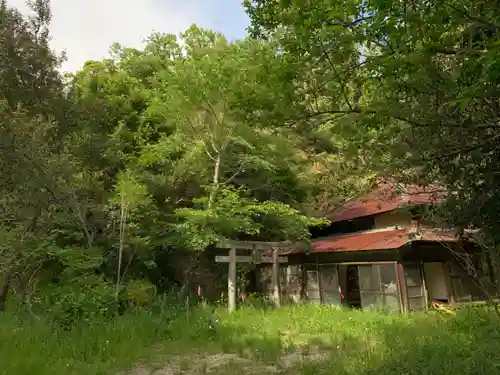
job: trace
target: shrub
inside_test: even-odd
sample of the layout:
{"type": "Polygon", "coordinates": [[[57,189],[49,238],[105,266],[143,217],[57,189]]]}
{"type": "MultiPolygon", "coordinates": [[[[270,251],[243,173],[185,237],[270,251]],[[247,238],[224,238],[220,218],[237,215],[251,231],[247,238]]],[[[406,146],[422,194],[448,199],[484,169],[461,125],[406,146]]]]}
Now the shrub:
{"type": "Polygon", "coordinates": [[[78,322],[83,321],[89,322],[100,318],[111,317],[117,314],[119,305],[118,301],[115,296],[115,289],[112,284],[97,276],[91,275],[85,275],[65,282],[61,285],[55,285],[44,291],[48,296],[47,301],[50,319],[56,324],[68,330],[78,322]]]}
{"type": "Polygon", "coordinates": [[[121,294],[120,299],[127,304],[139,307],[149,307],[153,302],[155,298],[156,294],[156,288],[153,284],[146,280],[132,280],[127,283],[121,294]]]}

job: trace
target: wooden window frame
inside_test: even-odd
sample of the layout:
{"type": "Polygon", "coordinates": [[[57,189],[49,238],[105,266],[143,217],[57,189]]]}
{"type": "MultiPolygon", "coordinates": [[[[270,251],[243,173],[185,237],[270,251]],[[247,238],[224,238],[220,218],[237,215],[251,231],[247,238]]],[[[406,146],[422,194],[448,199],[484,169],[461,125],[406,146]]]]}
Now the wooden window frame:
{"type": "Polygon", "coordinates": [[[304,294],[307,302],[322,304],[321,287],[320,283],[319,274],[318,264],[317,262],[315,263],[304,263],[303,266],[304,267],[305,283],[304,294]],[[318,299],[312,299],[308,296],[309,284],[309,279],[308,272],[309,272],[312,271],[316,273],[316,277],[318,286],[319,301],[316,300],[318,299]]]}
{"type": "Polygon", "coordinates": [[[427,310],[429,306],[428,294],[425,282],[425,276],[423,270],[423,262],[406,262],[400,263],[401,267],[400,270],[404,288],[405,295],[403,299],[405,303],[404,309],[406,313],[410,311],[410,300],[416,299],[418,298],[422,299],[423,305],[423,310],[427,310]],[[416,267],[420,277],[420,284],[412,286],[408,286],[406,274],[406,267],[416,267]],[[418,288],[419,286],[421,292],[420,296],[414,296],[410,297],[409,288],[418,288]]]}
{"type": "Polygon", "coordinates": [[[375,289],[371,290],[365,290],[361,286],[361,281],[360,284],[360,289],[361,305],[363,309],[363,295],[369,295],[382,296],[385,305],[385,296],[389,296],[396,297],[398,304],[398,312],[404,312],[404,306],[402,298],[401,286],[399,281],[400,277],[399,268],[399,262],[395,261],[384,261],[382,262],[369,262],[357,263],[358,269],[358,275],[360,274],[359,269],[360,266],[377,265],[378,276],[379,280],[379,290],[375,292],[375,289]],[[393,265],[395,278],[396,292],[386,292],[382,290],[382,279],[381,274],[380,265],[386,265],[388,264],[393,265]]]}
{"type": "MultiPolygon", "coordinates": [[[[320,267],[329,267],[334,266],[336,271],[337,285],[337,291],[340,282],[339,277],[339,270],[338,268],[339,264],[337,263],[319,263],[321,264],[317,264],[318,284],[319,285],[320,297],[321,304],[326,304],[325,301],[324,292],[324,288],[322,284],[322,279],[320,276],[320,267]]],[[[339,292],[339,306],[341,305],[340,290],[339,292]]],[[[329,304],[327,305],[335,305],[333,304],[327,303],[329,304]]]]}

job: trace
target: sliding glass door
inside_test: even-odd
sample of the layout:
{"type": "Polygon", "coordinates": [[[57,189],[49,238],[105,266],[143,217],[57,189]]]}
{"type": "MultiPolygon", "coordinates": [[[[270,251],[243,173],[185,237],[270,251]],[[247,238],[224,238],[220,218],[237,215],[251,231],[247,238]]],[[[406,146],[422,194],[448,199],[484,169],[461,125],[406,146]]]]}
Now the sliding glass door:
{"type": "Polygon", "coordinates": [[[336,264],[325,264],[313,265],[306,265],[306,284],[305,293],[308,301],[312,303],[316,303],[340,305],[341,302],[337,266],[336,264]]]}
{"type": "Polygon", "coordinates": [[[319,281],[321,293],[321,300],[323,304],[341,305],[341,300],[339,287],[338,268],[336,264],[331,265],[319,265],[318,268],[319,281]]]}
{"type": "Polygon", "coordinates": [[[401,298],[399,284],[397,274],[397,262],[385,262],[387,263],[358,264],[359,281],[361,300],[361,305],[363,309],[377,309],[400,312],[402,310],[401,303],[401,298]]]}
{"type": "Polygon", "coordinates": [[[426,309],[426,295],[424,285],[424,281],[422,272],[420,264],[416,263],[405,263],[403,266],[405,278],[407,301],[407,311],[415,311],[422,310],[426,309]]]}

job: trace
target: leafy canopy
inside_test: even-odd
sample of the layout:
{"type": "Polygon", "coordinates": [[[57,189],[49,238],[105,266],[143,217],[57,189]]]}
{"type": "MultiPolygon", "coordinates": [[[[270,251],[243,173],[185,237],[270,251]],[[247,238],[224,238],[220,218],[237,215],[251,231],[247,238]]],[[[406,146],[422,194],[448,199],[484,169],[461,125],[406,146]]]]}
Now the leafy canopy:
{"type": "Polygon", "coordinates": [[[245,4],[252,20],[252,35],[262,38],[278,38],[285,52],[310,65],[315,74],[314,96],[321,98],[314,109],[305,113],[305,117],[321,118],[363,150],[361,156],[374,168],[398,175],[402,178],[415,177],[415,170],[419,170],[418,177],[440,182],[448,188],[450,198],[444,212],[451,224],[464,228],[471,225],[485,228],[494,238],[498,232],[498,174],[495,167],[498,163],[496,130],[499,118],[498,83],[500,17],[496,4],[489,1],[438,0],[421,2],[379,1],[287,1],[247,0],[245,4]]]}

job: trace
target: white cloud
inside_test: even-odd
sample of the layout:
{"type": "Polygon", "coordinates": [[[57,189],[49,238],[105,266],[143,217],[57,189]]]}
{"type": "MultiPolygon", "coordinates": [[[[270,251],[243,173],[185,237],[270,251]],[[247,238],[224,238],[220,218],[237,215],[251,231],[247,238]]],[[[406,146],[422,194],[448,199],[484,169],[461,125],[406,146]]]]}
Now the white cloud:
{"type": "MultiPolygon", "coordinates": [[[[109,48],[116,41],[129,47],[140,47],[144,38],[150,34],[152,30],[171,33],[176,33],[186,30],[192,23],[201,23],[203,16],[196,8],[184,1],[156,0],[52,0],[52,6],[53,18],[51,27],[52,45],[56,51],[66,50],[68,60],[62,67],[63,71],[74,71],[79,69],[86,60],[99,60],[107,56],[109,48]]],[[[9,4],[25,11],[25,0],[8,0],[9,4]]]]}

